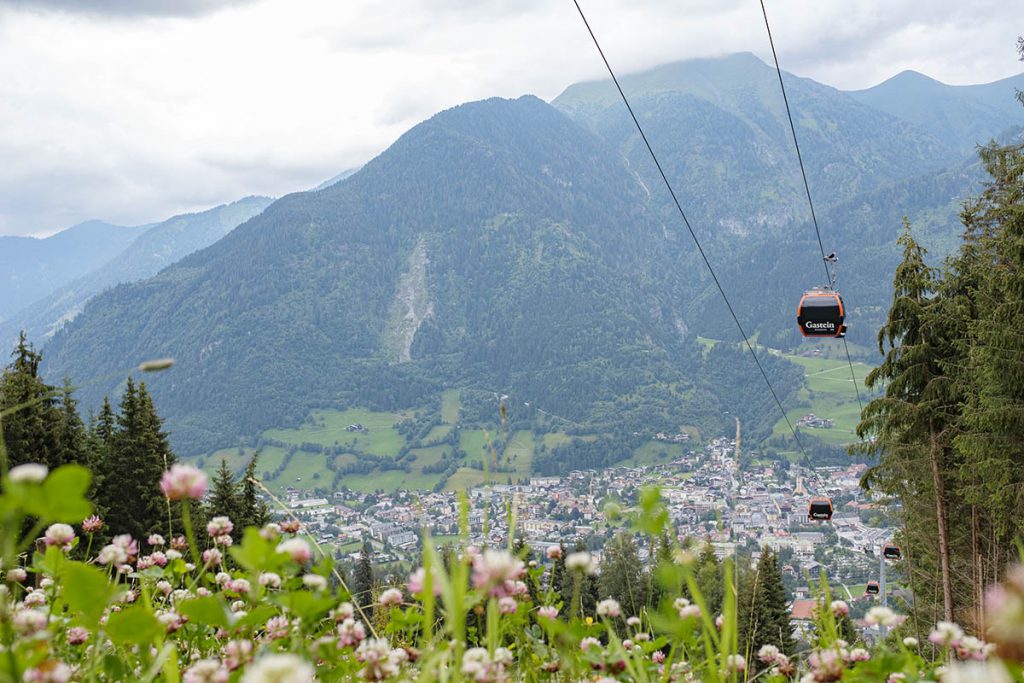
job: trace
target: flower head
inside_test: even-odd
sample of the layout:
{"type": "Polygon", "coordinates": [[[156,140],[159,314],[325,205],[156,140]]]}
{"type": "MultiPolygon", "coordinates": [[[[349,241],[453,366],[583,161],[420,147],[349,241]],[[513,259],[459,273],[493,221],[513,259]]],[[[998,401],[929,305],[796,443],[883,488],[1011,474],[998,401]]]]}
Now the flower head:
{"type": "Polygon", "coordinates": [[[302,528],[302,523],[294,519],[282,521],[279,525],[280,531],[287,533],[298,533],[302,528]]]}
{"type": "Polygon", "coordinates": [[[207,567],[220,564],[223,558],[221,551],[216,548],[210,548],[203,551],[202,556],[203,565],[207,567]]]}
{"type": "Polygon", "coordinates": [[[71,667],[61,661],[49,659],[44,661],[25,671],[22,679],[27,683],[66,683],[71,677],[73,673],[71,667]]]}
{"type": "Polygon", "coordinates": [[[16,483],[25,483],[38,484],[45,480],[48,473],[48,469],[46,465],[35,463],[26,463],[11,468],[8,474],[8,481],[16,483]]]}
{"type": "Polygon", "coordinates": [[[45,532],[45,543],[49,546],[56,546],[64,550],[69,550],[76,536],[74,530],[70,525],[61,523],[51,524],[45,532]]]}
{"type": "Polygon", "coordinates": [[[616,600],[609,598],[598,603],[596,609],[598,616],[609,618],[618,618],[621,614],[621,606],[616,600]]]}
{"type": "Polygon", "coordinates": [[[160,487],[165,496],[170,500],[182,500],[186,499],[199,500],[205,495],[207,488],[207,478],[204,472],[193,466],[189,465],[174,464],[170,470],[164,472],[160,483],[160,487]]]}
{"type": "Polygon", "coordinates": [[[216,516],[209,521],[206,528],[209,536],[215,538],[224,535],[230,535],[235,527],[229,517],[225,516],[216,516]]]}
{"type": "MultiPolygon", "coordinates": [[[[426,588],[426,568],[420,567],[409,576],[407,587],[410,594],[415,596],[424,592],[426,588]]],[[[441,588],[436,571],[432,572],[432,591],[435,596],[441,595],[441,588]]]]}
{"type": "Polygon", "coordinates": [[[887,607],[877,606],[871,608],[867,613],[865,617],[865,622],[870,625],[877,625],[887,627],[895,627],[901,624],[905,621],[906,617],[897,614],[887,607]]]}
{"type": "Polygon", "coordinates": [[[474,555],[472,559],[473,568],[472,575],[472,582],[475,589],[488,589],[490,595],[498,598],[519,593],[517,582],[525,573],[525,564],[506,551],[488,549],[482,553],[474,555]]]}
{"type": "Polygon", "coordinates": [[[67,634],[67,642],[71,645],[79,645],[84,643],[88,640],[90,633],[85,627],[76,626],[68,629],[67,634]]]}
{"type": "Polygon", "coordinates": [[[572,571],[578,571],[590,574],[594,573],[596,569],[593,559],[590,553],[585,551],[570,553],[565,560],[565,567],[572,571]]]}
{"type": "Polygon", "coordinates": [[[499,613],[506,615],[514,614],[517,610],[518,604],[514,597],[509,596],[499,597],[498,604],[499,613]]]}
{"type": "Polygon", "coordinates": [[[289,620],[283,616],[276,616],[269,619],[266,624],[265,629],[266,637],[270,640],[282,639],[288,636],[289,626],[289,620]]]}
{"type": "Polygon", "coordinates": [[[379,595],[379,603],[383,606],[400,606],[403,600],[402,592],[395,588],[388,588],[379,595]]]}
{"type": "Polygon", "coordinates": [[[542,606],[537,609],[538,616],[540,616],[549,619],[554,619],[558,616],[559,611],[558,607],[554,606],[542,606]]]}
{"type": "Polygon", "coordinates": [[[297,654],[266,654],[247,668],[241,679],[242,683],[311,683],[314,679],[314,668],[297,654]]]}
{"type": "Polygon", "coordinates": [[[351,647],[359,645],[366,637],[365,629],[362,623],[350,617],[345,619],[337,626],[338,642],[338,647],[351,647]]]}
{"type": "Polygon", "coordinates": [[[228,670],[223,666],[219,660],[213,659],[203,659],[196,662],[183,673],[183,683],[227,683],[229,676],[228,670]]]}
{"type": "Polygon", "coordinates": [[[965,635],[962,630],[956,623],[942,621],[937,623],[935,627],[929,635],[929,641],[936,645],[946,647],[955,647],[965,635]]]}
{"type": "Polygon", "coordinates": [[[312,551],[307,541],[300,538],[290,538],[281,542],[277,547],[277,552],[286,554],[297,564],[304,565],[310,561],[312,557],[312,551]]]}

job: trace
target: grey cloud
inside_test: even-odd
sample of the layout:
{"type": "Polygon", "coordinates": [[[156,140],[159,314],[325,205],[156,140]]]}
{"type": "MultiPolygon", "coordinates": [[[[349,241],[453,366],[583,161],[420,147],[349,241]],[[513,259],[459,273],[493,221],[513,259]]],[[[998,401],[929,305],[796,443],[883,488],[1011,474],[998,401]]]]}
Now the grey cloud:
{"type": "Polygon", "coordinates": [[[212,13],[225,8],[253,3],[256,0],[0,0],[0,8],[6,6],[11,8],[113,17],[172,17],[199,16],[212,13]]]}

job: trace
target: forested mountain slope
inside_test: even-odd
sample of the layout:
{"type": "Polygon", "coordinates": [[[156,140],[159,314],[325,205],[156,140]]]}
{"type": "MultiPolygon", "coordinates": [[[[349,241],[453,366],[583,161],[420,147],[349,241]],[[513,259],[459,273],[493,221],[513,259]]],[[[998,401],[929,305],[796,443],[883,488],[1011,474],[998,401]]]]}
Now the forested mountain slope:
{"type": "MultiPolygon", "coordinates": [[[[179,366],[153,385],[178,447],[191,454],[273,427],[295,424],[313,408],[361,406],[388,410],[423,405],[446,386],[503,393],[607,433],[631,434],[638,426],[695,424],[718,430],[725,410],[740,413],[751,439],[769,432],[778,415],[749,357],[723,348],[705,356],[693,342],[698,334],[735,341],[735,330],[621,105],[606,82],[572,86],[551,105],[532,97],[471,103],[440,113],[402,136],[394,145],[343,182],[280,199],[214,245],[137,284],[119,287],[97,298],[44,349],[50,376],[71,375],[78,383],[120,371],[141,357],[175,356],[179,366]]],[[[774,71],[749,54],[668,65],[623,81],[747,330],[769,344],[784,347],[799,343],[793,322],[800,291],[824,280],[774,71]]],[[[981,170],[961,153],[962,140],[941,140],[925,130],[828,86],[786,75],[826,247],[841,253],[840,280],[850,311],[851,339],[869,344],[886,301],[900,218],[909,214],[942,249],[956,242],[956,206],[975,189],[981,170]]],[[[798,369],[767,353],[767,368],[785,398],[802,383],[798,369]]],[[[86,404],[113,388],[99,383],[85,390],[86,404]]]]}
{"type": "MultiPolygon", "coordinates": [[[[283,198],[218,242],[141,283],[121,286],[97,298],[45,348],[49,375],[69,373],[80,381],[124,368],[127,359],[169,355],[179,360],[174,371],[152,383],[178,445],[187,451],[224,443],[224,439],[303,417],[311,407],[356,404],[385,408],[413,405],[447,385],[475,386],[542,400],[548,409],[578,420],[602,418],[611,426],[667,410],[675,413],[675,423],[720,412],[714,393],[693,394],[701,355],[680,313],[679,239],[647,208],[644,190],[611,150],[560,112],[534,97],[511,101],[494,99],[455,107],[417,126],[344,183],[283,198]],[[630,409],[615,408],[626,399],[630,409]]],[[[87,402],[112,387],[100,385],[85,395],[87,402]]]]}

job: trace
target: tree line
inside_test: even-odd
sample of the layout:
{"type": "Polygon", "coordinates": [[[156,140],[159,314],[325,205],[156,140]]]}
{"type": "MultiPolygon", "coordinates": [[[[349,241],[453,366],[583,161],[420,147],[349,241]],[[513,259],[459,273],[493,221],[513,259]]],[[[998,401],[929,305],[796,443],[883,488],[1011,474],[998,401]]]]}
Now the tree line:
{"type": "Polygon", "coordinates": [[[922,623],[956,619],[985,630],[984,586],[996,582],[1018,554],[1015,544],[1024,529],[1024,143],[990,144],[979,151],[989,179],[980,196],[964,204],[961,214],[963,230],[960,248],[939,267],[928,265],[925,248],[915,239],[906,220],[900,240],[902,259],[894,273],[892,306],[876,340],[884,362],[865,379],[869,388],[884,387],[884,394],[866,405],[857,432],[867,442],[859,448],[880,457],[863,482],[865,487],[889,496],[900,504],[904,573],[914,595],[913,614],[922,623]]]}
{"type": "MultiPolygon", "coordinates": [[[[89,497],[102,523],[101,537],[127,533],[136,539],[146,539],[151,533],[164,533],[181,514],[176,504],[169,504],[158,486],[163,472],[177,461],[146,384],[127,377],[117,408],[104,396],[99,412],[82,419],[71,383],[67,380],[59,387],[47,384],[39,372],[42,356],[21,334],[10,361],[0,373],[0,423],[8,467],[26,463],[41,463],[52,470],[64,464],[80,464],[93,473],[89,497]]],[[[230,515],[239,533],[246,524],[262,525],[268,518],[267,510],[252,481],[257,460],[255,455],[248,464],[245,478],[239,482],[223,461],[206,505],[199,512],[200,516],[230,515]]]]}

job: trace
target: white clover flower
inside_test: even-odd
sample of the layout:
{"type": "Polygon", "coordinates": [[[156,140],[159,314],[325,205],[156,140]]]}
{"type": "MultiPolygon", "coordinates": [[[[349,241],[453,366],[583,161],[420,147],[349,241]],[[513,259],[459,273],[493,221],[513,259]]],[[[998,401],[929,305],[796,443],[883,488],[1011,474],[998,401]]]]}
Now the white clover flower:
{"type": "Polygon", "coordinates": [[[305,574],[302,578],[304,586],[312,590],[316,590],[317,591],[327,589],[328,582],[325,577],[315,574],[305,574]]]}
{"type": "Polygon", "coordinates": [[[871,608],[867,613],[865,617],[865,622],[870,625],[877,625],[887,627],[894,627],[900,625],[905,619],[905,617],[897,614],[887,607],[877,606],[871,608]]]}
{"type": "Polygon", "coordinates": [[[48,469],[46,465],[34,463],[27,463],[12,467],[8,473],[8,481],[19,483],[40,483],[45,480],[48,474],[48,469]]]}
{"type": "Polygon", "coordinates": [[[956,646],[964,636],[964,632],[956,623],[942,621],[937,623],[935,627],[931,632],[929,636],[929,641],[936,645],[943,646],[956,646]]]}
{"type": "Polygon", "coordinates": [[[402,592],[395,588],[389,588],[381,593],[378,599],[381,606],[400,606],[403,600],[402,592]]]}
{"type": "Polygon", "coordinates": [[[596,609],[597,615],[604,618],[618,618],[621,614],[621,606],[617,601],[611,598],[598,602],[596,609]]]}
{"type": "Polygon", "coordinates": [[[314,668],[307,662],[296,654],[268,654],[260,658],[247,668],[241,679],[242,683],[311,683],[314,679],[314,668]]]}
{"type": "Polygon", "coordinates": [[[954,662],[941,676],[942,683],[1012,683],[1013,679],[1003,664],[997,661],[980,662],[975,660],[966,662],[954,662]]]}
{"type": "Polygon", "coordinates": [[[183,677],[183,683],[227,683],[229,676],[228,670],[216,659],[201,659],[195,663],[184,672],[183,677]]]}
{"type": "Polygon", "coordinates": [[[578,571],[586,573],[593,573],[593,568],[594,564],[593,559],[590,553],[585,551],[570,553],[565,559],[565,568],[574,571],[578,571]]]}
{"type": "Polygon", "coordinates": [[[274,589],[280,588],[281,584],[281,578],[279,574],[272,572],[263,572],[258,576],[258,581],[261,586],[274,589]]]}
{"type": "Polygon", "coordinates": [[[128,561],[128,555],[124,548],[119,545],[110,544],[103,547],[99,553],[97,558],[97,562],[104,565],[113,565],[117,566],[122,565],[128,561]]]}

